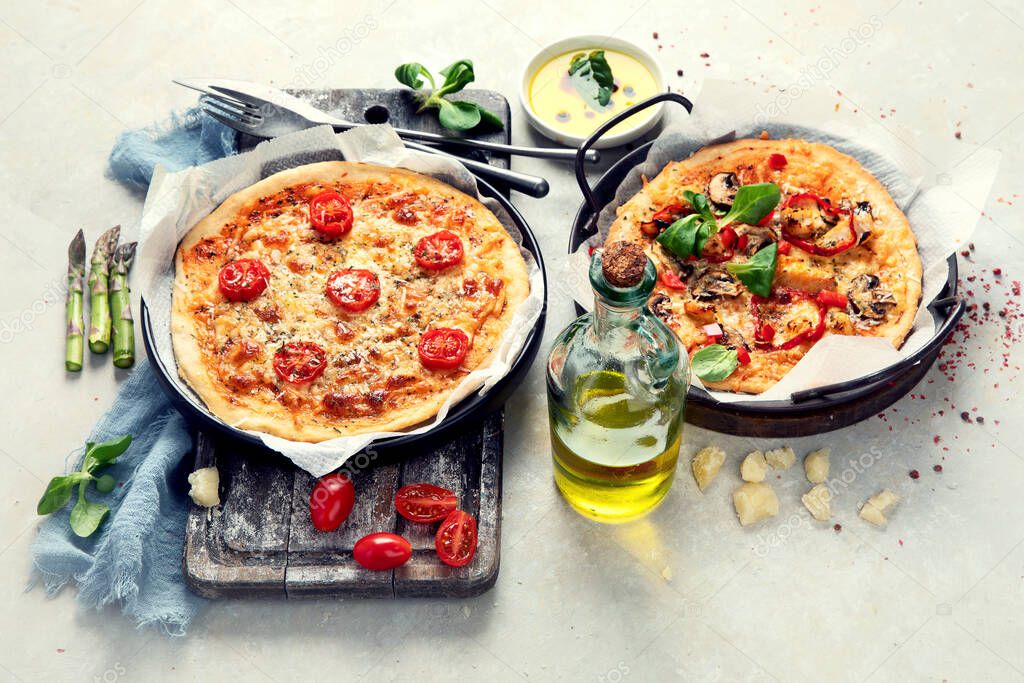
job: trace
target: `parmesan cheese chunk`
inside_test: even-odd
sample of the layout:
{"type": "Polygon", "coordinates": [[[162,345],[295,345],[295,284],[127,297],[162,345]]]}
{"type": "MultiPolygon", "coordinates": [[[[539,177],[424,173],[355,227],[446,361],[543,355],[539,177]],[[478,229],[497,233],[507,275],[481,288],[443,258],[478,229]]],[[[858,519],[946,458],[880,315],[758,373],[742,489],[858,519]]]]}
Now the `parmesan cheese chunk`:
{"type": "Polygon", "coordinates": [[[831,516],[830,502],[831,500],[831,493],[827,487],[819,483],[803,495],[801,499],[804,505],[814,518],[819,521],[827,521],[831,516]]]}
{"type": "Polygon", "coordinates": [[[768,464],[774,469],[787,469],[794,464],[796,457],[792,448],[788,447],[777,448],[765,452],[765,458],[768,464]]]}
{"type": "Polygon", "coordinates": [[[712,482],[717,475],[725,459],[725,453],[719,448],[712,446],[701,449],[694,457],[691,464],[694,477],[699,489],[703,492],[712,482]]]}
{"type": "Polygon", "coordinates": [[[734,506],[742,526],[746,526],[778,514],[779,508],[779,501],[773,489],[765,483],[746,482],[733,493],[734,506]]]}
{"type": "Polygon", "coordinates": [[[762,482],[765,478],[767,472],[768,466],[764,453],[758,450],[750,453],[746,456],[741,465],[740,470],[741,478],[747,482],[762,482]]]}
{"type": "Polygon", "coordinates": [[[895,505],[899,500],[898,496],[888,489],[885,489],[880,492],[866,501],[861,508],[860,513],[861,518],[876,526],[885,526],[888,520],[886,515],[895,505]]]}
{"type": "Polygon", "coordinates": [[[191,486],[189,495],[196,504],[206,508],[214,507],[220,504],[219,493],[219,473],[216,467],[205,467],[192,472],[188,477],[188,481],[191,486]]]}
{"type": "Polygon", "coordinates": [[[829,472],[829,464],[830,448],[824,448],[811,452],[804,458],[804,469],[808,481],[814,484],[820,484],[827,479],[829,472]]]}

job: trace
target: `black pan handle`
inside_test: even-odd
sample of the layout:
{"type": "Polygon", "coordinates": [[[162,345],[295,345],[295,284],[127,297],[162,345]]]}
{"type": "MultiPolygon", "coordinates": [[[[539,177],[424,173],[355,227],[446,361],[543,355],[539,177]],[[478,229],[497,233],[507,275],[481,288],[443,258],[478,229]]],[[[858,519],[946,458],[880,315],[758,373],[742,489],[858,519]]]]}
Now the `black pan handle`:
{"type": "Polygon", "coordinates": [[[603,207],[599,203],[586,177],[585,164],[589,150],[604,134],[617,125],[637,113],[663,101],[673,101],[684,107],[688,113],[692,112],[693,104],[690,100],[683,96],[672,92],[665,92],[653,96],[617,114],[597,128],[584,142],[577,150],[575,164],[575,173],[577,181],[587,203],[591,208],[595,221],[603,207]]]}
{"type": "Polygon", "coordinates": [[[795,392],[790,397],[792,402],[796,404],[813,399],[821,398],[866,386],[887,379],[913,366],[934,350],[936,346],[941,345],[952,331],[966,310],[966,303],[955,295],[932,303],[933,307],[953,305],[944,322],[928,343],[897,363],[865,376],[856,379],[816,388],[795,392]]]}

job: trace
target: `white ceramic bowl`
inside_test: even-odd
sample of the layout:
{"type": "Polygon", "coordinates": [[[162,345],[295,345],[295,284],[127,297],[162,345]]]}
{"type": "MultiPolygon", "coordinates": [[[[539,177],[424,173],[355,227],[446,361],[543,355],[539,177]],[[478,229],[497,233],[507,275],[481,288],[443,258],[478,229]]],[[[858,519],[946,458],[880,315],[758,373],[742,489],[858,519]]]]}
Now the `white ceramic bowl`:
{"type": "MultiPolygon", "coordinates": [[[[588,137],[572,135],[556,129],[537,116],[530,104],[529,91],[531,79],[538,69],[554,57],[569,51],[602,48],[619,51],[633,56],[651,72],[657,85],[657,92],[667,91],[667,84],[661,67],[652,54],[632,43],[618,38],[598,35],[582,35],[568,38],[552,43],[541,49],[527,64],[522,74],[519,94],[521,106],[532,126],[543,135],[561,144],[572,147],[579,147],[588,137]]],[[[653,128],[661,119],[663,103],[659,103],[644,112],[651,112],[648,117],[638,113],[636,125],[631,125],[631,119],[624,122],[629,128],[621,132],[609,132],[592,147],[600,149],[623,145],[638,138],[653,128]]],[[[596,121],[595,128],[600,124],[596,121]]]]}

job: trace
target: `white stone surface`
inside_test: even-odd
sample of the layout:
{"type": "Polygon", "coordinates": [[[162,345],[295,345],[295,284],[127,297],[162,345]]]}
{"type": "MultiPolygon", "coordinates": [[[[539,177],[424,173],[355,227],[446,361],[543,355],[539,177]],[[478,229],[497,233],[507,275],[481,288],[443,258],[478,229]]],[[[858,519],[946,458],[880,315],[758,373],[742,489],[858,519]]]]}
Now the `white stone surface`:
{"type": "MultiPolygon", "coordinates": [[[[1004,324],[971,325],[955,383],[937,370],[886,415],[826,436],[788,441],[799,453],[831,445],[833,477],[864,453],[867,463],[832,503],[841,532],[810,520],[798,498],[809,487],[797,469],[768,478],[780,495],[780,516],[751,529],[740,529],[728,500],[744,453],[782,444],[686,429],[683,461],[703,445],[719,444],[731,455],[718,479],[702,496],[683,465],[666,503],[646,520],[614,529],[588,523],[564,506],[551,482],[541,362],[509,404],[501,576],[494,590],[464,601],[228,601],[212,604],[181,640],[134,628],[115,611],[81,612],[69,591],[49,601],[38,588],[26,593],[37,496],[108,404],[122,376],[101,357],[74,378],[61,370],[62,279],[66,244],[79,226],[92,236],[115,222],[134,229],[141,198],[104,177],[107,155],[119,130],[149,123],[194,100],[170,78],[217,74],[307,87],[389,86],[397,63],[415,60],[436,68],[464,55],[476,60],[479,86],[501,90],[515,103],[519,69],[539,45],[571,33],[611,33],[656,50],[673,85],[697,101],[705,77],[825,90],[883,127],[895,122],[913,132],[897,141],[944,173],[954,174],[967,151],[949,161],[932,154],[961,130],[964,141],[1001,150],[1004,164],[976,235],[977,250],[961,272],[993,282],[992,266],[1004,271],[989,289],[967,282],[977,302],[1003,308],[1011,282],[1024,272],[1021,191],[1024,12],[1010,0],[974,3],[891,0],[864,3],[584,1],[533,3],[493,0],[441,4],[383,0],[293,6],[261,0],[151,0],[95,3],[2,1],[0,11],[4,85],[0,100],[0,198],[6,211],[0,234],[0,340],[2,416],[0,523],[0,680],[440,680],[450,672],[468,680],[944,680],[1024,680],[1024,511],[1019,495],[1024,475],[1017,347],[1002,369],[1004,324]],[[860,501],[886,486],[903,497],[886,530],[872,529],[856,517],[860,501]],[[985,425],[963,423],[956,415],[976,407],[985,425]],[[870,37],[853,43],[843,39],[867,25],[870,37]]],[[[553,185],[548,199],[515,198],[543,245],[552,283],[560,277],[570,222],[582,198],[565,165],[520,159],[516,168],[545,175],[553,185]]],[[[573,316],[568,297],[552,296],[546,338],[551,339],[573,316]]],[[[519,117],[512,132],[517,143],[540,141],[519,117]]]]}

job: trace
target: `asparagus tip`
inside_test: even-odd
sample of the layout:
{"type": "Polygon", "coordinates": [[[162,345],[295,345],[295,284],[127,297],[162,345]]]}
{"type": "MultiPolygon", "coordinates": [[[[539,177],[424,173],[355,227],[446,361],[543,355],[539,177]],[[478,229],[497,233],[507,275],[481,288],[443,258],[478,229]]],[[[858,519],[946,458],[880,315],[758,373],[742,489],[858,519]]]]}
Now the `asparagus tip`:
{"type": "Polygon", "coordinates": [[[70,264],[84,264],[86,248],[85,241],[84,232],[80,229],[76,234],[69,246],[68,256],[70,264]]]}

